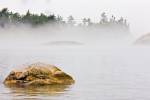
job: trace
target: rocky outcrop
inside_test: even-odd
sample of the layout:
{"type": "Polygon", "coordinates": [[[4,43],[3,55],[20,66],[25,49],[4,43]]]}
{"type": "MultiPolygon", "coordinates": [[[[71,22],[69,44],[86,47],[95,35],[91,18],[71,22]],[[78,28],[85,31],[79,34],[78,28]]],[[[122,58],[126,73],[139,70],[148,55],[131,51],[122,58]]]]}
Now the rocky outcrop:
{"type": "Polygon", "coordinates": [[[37,63],[29,65],[24,68],[20,70],[15,70],[11,72],[10,73],[6,78],[4,81],[5,86],[6,85],[10,85],[25,86],[29,86],[33,85],[37,86],[38,84],[38,86],[45,85],[59,85],[57,84],[64,85],[70,85],[74,83],[75,82],[73,78],[69,75],[64,72],[57,67],[52,65],[40,63],[37,63]]]}
{"type": "Polygon", "coordinates": [[[147,34],[143,36],[142,36],[136,40],[135,44],[139,44],[150,45],[150,33],[147,34]]]}

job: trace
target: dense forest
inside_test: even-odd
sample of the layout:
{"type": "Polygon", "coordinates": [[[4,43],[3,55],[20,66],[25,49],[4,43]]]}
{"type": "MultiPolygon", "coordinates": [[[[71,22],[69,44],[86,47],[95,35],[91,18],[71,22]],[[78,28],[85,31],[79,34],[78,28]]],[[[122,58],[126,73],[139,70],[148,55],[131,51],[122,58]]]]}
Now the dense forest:
{"type": "Polygon", "coordinates": [[[0,27],[4,28],[5,27],[12,25],[28,24],[34,26],[40,26],[44,24],[50,24],[60,26],[72,26],[79,27],[77,26],[88,27],[98,26],[99,28],[102,27],[107,27],[114,26],[112,27],[116,26],[128,30],[129,28],[129,23],[128,25],[127,20],[122,17],[118,19],[113,15],[109,19],[105,12],[104,12],[100,15],[100,19],[99,22],[92,22],[90,18],[83,18],[81,23],[78,23],[76,22],[74,17],[73,16],[69,16],[65,22],[63,18],[64,17],[53,15],[55,14],[47,15],[42,13],[40,14],[32,14],[29,10],[25,13],[27,14],[22,15],[18,13],[14,13],[8,10],[8,8],[3,8],[0,12],[0,27]]]}

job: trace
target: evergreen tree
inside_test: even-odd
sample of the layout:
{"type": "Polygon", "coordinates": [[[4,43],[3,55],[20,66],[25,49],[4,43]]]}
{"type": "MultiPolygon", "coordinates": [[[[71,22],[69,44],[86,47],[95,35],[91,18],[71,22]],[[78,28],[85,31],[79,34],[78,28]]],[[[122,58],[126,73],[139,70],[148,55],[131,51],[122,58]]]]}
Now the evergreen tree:
{"type": "Polygon", "coordinates": [[[104,11],[101,15],[101,22],[100,20],[101,24],[104,24],[108,22],[108,19],[105,12],[104,11]]]}
{"type": "Polygon", "coordinates": [[[73,16],[69,16],[68,19],[68,24],[70,25],[74,25],[75,24],[74,17],[73,16]]]}

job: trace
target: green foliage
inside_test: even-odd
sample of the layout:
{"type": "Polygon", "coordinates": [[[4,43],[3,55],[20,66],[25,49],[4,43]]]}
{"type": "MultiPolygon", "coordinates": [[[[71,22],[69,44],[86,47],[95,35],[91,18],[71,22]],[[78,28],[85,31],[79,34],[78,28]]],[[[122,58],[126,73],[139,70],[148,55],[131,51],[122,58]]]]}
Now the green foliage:
{"type": "Polygon", "coordinates": [[[7,8],[3,8],[0,12],[0,25],[3,24],[10,23],[14,23],[12,24],[17,23],[24,23],[34,25],[39,25],[48,23],[52,22],[56,22],[57,19],[56,19],[55,15],[50,15],[48,16],[42,13],[39,15],[30,13],[29,9],[25,15],[21,15],[18,13],[9,12],[7,8]]]}
{"type": "MultiPolygon", "coordinates": [[[[78,23],[76,22],[75,21],[75,20],[73,16],[69,16],[67,21],[63,21],[63,18],[61,16],[57,16],[53,14],[51,15],[46,15],[42,13],[38,15],[39,14],[33,14],[28,10],[25,15],[21,15],[18,13],[8,12],[10,11],[6,8],[3,8],[0,12],[0,26],[5,27],[6,24],[16,24],[21,23],[26,24],[30,24],[34,26],[46,24],[52,24],[56,25],[54,24],[61,25],[74,26],[78,23]]],[[[79,23],[78,26],[87,26],[85,27],[89,26],[92,27],[92,26],[96,27],[94,26],[105,27],[116,26],[120,26],[124,28],[129,28],[129,25],[127,24],[127,20],[122,17],[121,18],[117,20],[113,15],[111,16],[113,17],[109,18],[108,17],[104,11],[101,15],[101,17],[100,22],[96,23],[92,22],[90,18],[84,18],[82,21],[82,23],[79,23]]]]}

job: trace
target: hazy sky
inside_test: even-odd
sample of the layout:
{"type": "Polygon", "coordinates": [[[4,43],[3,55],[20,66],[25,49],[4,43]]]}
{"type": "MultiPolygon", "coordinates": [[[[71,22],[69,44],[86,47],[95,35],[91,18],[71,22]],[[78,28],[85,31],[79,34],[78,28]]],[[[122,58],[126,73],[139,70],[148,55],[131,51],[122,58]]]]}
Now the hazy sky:
{"type": "Polygon", "coordinates": [[[38,13],[43,12],[48,14],[51,13],[59,14],[63,16],[64,17],[68,17],[66,16],[72,15],[76,17],[76,20],[79,20],[84,17],[88,17],[92,18],[93,21],[98,21],[100,17],[100,14],[104,11],[108,13],[109,15],[114,14],[114,15],[119,17],[123,16],[123,17],[127,18],[130,23],[132,32],[135,34],[141,34],[145,33],[150,32],[149,25],[150,27],[150,15],[149,11],[150,7],[150,0],[0,0],[0,8],[7,7],[11,10],[14,11],[18,12],[23,13],[29,9],[33,12],[36,13],[38,13]]]}

